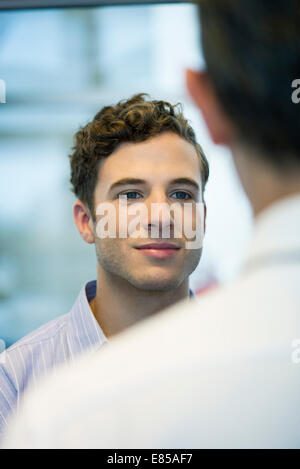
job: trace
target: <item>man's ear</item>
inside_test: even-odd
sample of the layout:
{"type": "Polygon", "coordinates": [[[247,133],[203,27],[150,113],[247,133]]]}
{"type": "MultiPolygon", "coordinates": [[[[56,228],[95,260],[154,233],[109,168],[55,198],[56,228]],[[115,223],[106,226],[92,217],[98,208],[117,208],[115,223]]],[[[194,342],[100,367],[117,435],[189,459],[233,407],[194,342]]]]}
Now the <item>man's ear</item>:
{"type": "Polygon", "coordinates": [[[74,203],[73,213],[74,221],[77,228],[81,236],[87,243],[92,244],[96,241],[95,240],[92,227],[93,227],[93,222],[91,217],[90,212],[82,201],[78,200],[74,203]]]}
{"type": "Polygon", "coordinates": [[[229,145],[233,137],[233,127],[219,104],[216,94],[209,78],[205,71],[195,71],[188,69],[186,72],[186,83],[188,91],[193,101],[201,112],[205,121],[212,139],[214,143],[218,144],[229,145]]]}

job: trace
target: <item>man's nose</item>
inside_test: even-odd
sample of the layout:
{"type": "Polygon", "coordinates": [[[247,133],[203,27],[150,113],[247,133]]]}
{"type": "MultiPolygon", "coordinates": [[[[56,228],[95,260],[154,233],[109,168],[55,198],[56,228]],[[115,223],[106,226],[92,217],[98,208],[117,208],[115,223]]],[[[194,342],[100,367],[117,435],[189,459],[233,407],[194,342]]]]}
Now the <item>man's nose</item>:
{"type": "Polygon", "coordinates": [[[173,226],[173,220],[170,213],[170,202],[167,196],[164,192],[157,190],[152,193],[145,201],[147,208],[147,217],[143,220],[143,224],[144,228],[152,238],[159,237],[170,237],[173,226]]]}

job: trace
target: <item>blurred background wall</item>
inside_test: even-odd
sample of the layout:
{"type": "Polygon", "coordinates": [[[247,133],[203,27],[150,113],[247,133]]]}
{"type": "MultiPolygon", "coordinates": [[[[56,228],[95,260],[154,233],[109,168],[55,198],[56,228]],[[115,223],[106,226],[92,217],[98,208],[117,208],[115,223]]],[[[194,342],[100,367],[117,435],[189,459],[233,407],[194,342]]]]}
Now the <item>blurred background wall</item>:
{"type": "Polygon", "coordinates": [[[183,103],[185,114],[191,121],[210,162],[211,174],[206,193],[208,211],[207,230],[202,261],[192,277],[191,287],[200,291],[215,282],[225,282],[233,277],[241,261],[241,255],[249,237],[251,226],[250,208],[237,179],[229,153],[225,149],[212,145],[200,115],[186,94],[184,68],[204,66],[200,48],[195,8],[192,4],[155,5],[0,12],[0,78],[6,82],[6,104],[0,104],[0,337],[9,345],[50,319],[68,312],[84,282],[96,278],[96,262],[94,247],[84,243],[75,229],[72,216],[72,205],[75,199],[70,190],[68,158],[74,135],[80,125],[84,125],[105,105],[115,103],[138,92],[147,92],[153,98],[183,103]]]}

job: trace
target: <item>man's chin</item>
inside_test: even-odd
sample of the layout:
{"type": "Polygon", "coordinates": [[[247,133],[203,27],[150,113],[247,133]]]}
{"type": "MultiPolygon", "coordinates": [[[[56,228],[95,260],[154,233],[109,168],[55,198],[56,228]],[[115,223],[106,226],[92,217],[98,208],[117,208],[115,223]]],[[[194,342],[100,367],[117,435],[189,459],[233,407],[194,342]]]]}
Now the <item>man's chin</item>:
{"type": "Polygon", "coordinates": [[[137,288],[141,290],[150,291],[170,291],[174,290],[181,284],[182,280],[180,282],[177,277],[176,279],[172,278],[153,278],[151,279],[132,279],[131,284],[137,288]]]}

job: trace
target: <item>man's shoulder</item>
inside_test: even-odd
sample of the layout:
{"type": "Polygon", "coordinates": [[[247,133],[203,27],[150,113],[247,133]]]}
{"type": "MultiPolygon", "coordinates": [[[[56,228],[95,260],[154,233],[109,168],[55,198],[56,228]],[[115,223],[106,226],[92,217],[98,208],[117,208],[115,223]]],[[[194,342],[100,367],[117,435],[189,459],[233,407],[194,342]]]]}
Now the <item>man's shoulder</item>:
{"type": "Polygon", "coordinates": [[[70,312],[52,320],[30,333],[8,348],[2,355],[0,370],[0,388],[10,387],[20,391],[25,388],[33,373],[39,374],[52,367],[57,360],[55,357],[58,349],[56,341],[62,344],[70,312]]]}
{"type": "Polygon", "coordinates": [[[65,332],[68,319],[69,313],[52,320],[30,333],[3,352],[0,357],[0,434],[6,422],[6,419],[16,406],[18,401],[18,397],[25,389],[33,378],[36,379],[43,375],[47,370],[52,368],[55,363],[59,362],[61,356],[67,357],[67,352],[63,355],[60,351],[58,344],[63,343],[63,336],[65,332]],[[57,353],[61,355],[56,357],[57,353]]]}
{"type": "Polygon", "coordinates": [[[66,333],[68,320],[70,313],[56,318],[48,322],[30,333],[8,348],[4,353],[4,357],[1,361],[2,372],[14,382],[15,387],[19,381],[18,387],[22,388],[27,382],[34,366],[40,368],[51,368],[57,349],[56,345],[56,341],[63,342],[63,337],[66,333]],[[43,360],[40,367],[37,364],[43,360]]]}
{"type": "MultiPolygon", "coordinates": [[[[114,368],[117,376],[120,372],[119,362],[131,363],[133,371],[144,373],[143,369],[164,367],[169,368],[171,364],[186,363],[190,358],[206,356],[210,357],[216,350],[228,355],[239,353],[251,354],[269,348],[280,347],[284,344],[289,346],[296,330],[300,330],[300,318],[299,314],[300,302],[296,279],[299,278],[300,268],[285,266],[277,269],[262,269],[251,274],[242,276],[231,283],[199,296],[194,300],[183,300],[161,312],[154,317],[147,319],[118,336],[117,340],[111,341],[110,347],[99,355],[100,367],[91,362],[85,373],[95,373],[95,368],[99,369],[103,378],[106,369],[110,377],[114,368]]],[[[128,367],[124,366],[124,374],[128,373],[128,367]]]]}
{"type": "Polygon", "coordinates": [[[5,353],[12,353],[21,348],[32,347],[36,345],[40,345],[44,342],[46,342],[56,337],[59,333],[63,332],[66,328],[70,313],[66,314],[58,317],[46,323],[25,336],[7,349],[5,353]]]}

